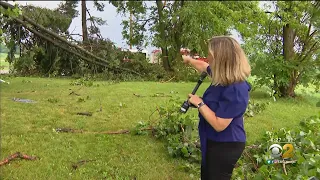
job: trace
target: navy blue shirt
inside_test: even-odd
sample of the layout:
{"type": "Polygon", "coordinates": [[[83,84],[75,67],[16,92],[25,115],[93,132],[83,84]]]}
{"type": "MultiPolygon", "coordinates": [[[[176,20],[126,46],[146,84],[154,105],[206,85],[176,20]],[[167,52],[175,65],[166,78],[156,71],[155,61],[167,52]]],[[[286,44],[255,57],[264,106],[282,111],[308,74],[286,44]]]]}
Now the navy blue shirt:
{"type": "MultiPolygon", "coordinates": [[[[200,119],[198,128],[199,132],[203,161],[205,156],[206,150],[206,143],[207,139],[218,142],[246,142],[246,134],[244,129],[243,116],[246,110],[248,104],[249,98],[249,92],[251,89],[250,85],[245,81],[243,82],[235,83],[227,86],[223,86],[219,85],[218,86],[210,85],[204,93],[202,98],[205,104],[215,113],[217,117],[224,118],[233,118],[233,119],[227,128],[220,132],[215,131],[215,129],[207,122],[203,116],[199,112],[199,117],[200,119]]],[[[208,74],[211,74],[211,70],[208,65],[207,70],[208,74]]]]}

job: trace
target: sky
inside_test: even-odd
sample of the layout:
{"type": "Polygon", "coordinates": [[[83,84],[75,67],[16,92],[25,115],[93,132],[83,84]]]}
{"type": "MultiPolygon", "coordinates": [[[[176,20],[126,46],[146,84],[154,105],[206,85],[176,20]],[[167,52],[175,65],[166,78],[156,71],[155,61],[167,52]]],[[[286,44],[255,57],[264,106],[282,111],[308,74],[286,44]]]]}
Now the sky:
{"type": "MultiPolygon", "coordinates": [[[[87,1],[87,7],[89,10],[91,15],[93,16],[100,17],[107,22],[107,25],[101,26],[100,27],[101,34],[104,38],[108,38],[109,39],[116,44],[116,46],[124,48],[129,48],[125,41],[122,37],[122,27],[121,23],[123,18],[120,14],[117,14],[116,9],[116,8],[107,2],[104,2],[105,6],[105,10],[102,12],[97,11],[94,7],[93,5],[93,1],[87,1]]],[[[23,5],[31,5],[53,9],[57,8],[60,2],[63,2],[61,1],[18,1],[12,2],[14,1],[7,1],[11,4],[17,3],[23,5]]],[[[69,29],[70,33],[75,34],[82,34],[81,19],[81,6],[80,2],[78,6],[79,16],[75,18],[74,18],[71,24],[69,29]]],[[[242,42],[239,36],[236,32],[232,32],[232,37],[234,37],[237,41],[241,43],[242,42]]],[[[153,47],[147,47],[146,49],[149,53],[153,50],[157,48],[153,47]]]]}

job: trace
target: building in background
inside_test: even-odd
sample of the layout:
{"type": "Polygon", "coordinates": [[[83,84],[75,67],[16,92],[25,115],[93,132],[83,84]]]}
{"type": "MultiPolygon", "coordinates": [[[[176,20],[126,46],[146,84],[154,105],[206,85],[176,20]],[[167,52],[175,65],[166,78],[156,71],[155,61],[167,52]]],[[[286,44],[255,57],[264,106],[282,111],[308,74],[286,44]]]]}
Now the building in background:
{"type": "Polygon", "coordinates": [[[156,64],[160,64],[161,62],[161,57],[160,59],[161,51],[160,49],[156,49],[152,51],[150,56],[149,63],[156,64]]]}

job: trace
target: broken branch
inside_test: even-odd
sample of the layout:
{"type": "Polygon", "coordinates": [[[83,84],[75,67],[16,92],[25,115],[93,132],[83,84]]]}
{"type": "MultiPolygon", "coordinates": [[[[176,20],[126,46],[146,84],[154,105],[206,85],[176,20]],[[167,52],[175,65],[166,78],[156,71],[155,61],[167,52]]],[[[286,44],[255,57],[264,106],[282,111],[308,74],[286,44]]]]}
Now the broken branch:
{"type": "Polygon", "coordinates": [[[73,91],[68,95],[72,95],[73,94],[77,96],[80,96],[80,94],[76,93],[73,91]]]}
{"type": "Polygon", "coordinates": [[[82,161],[78,161],[78,162],[73,164],[72,167],[75,171],[77,168],[79,168],[79,166],[84,164],[88,162],[95,161],[97,160],[80,160],[82,161]]]}
{"type": "Polygon", "coordinates": [[[19,153],[21,152],[17,152],[13,154],[8,157],[7,158],[0,162],[0,166],[7,164],[11,161],[18,158],[29,160],[35,160],[39,158],[33,156],[29,156],[25,154],[19,153]]]}
{"type": "Polygon", "coordinates": [[[92,116],[92,113],[90,112],[78,112],[77,115],[83,115],[88,116],[92,116]]]}
{"type": "Polygon", "coordinates": [[[37,31],[29,27],[26,23],[19,19],[15,18],[15,22],[16,21],[21,24],[27,29],[31,32],[40,37],[46,40],[47,41],[51,42],[52,44],[64,50],[81,58],[82,59],[92,63],[98,64],[107,68],[111,68],[110,69],[112,68],[107,65],[100,62],[90,60],[90,59],[83,56],[76,52],[74,52],[67,48],[60,45],[56,42],[49,38],[43,35],[37,31]]]}
{"type": "Polygon", "coordinates": [[[135,93],[133,93],[134,96],[139,97],[146,97],[135,93]]]}
{"type": "Polygon", "coordinates": [[[174,75],[173,77],[166,81],[162,81],[159,83],[165,83],[169,82],[176,77],[174,75]]]}
{"type": "MultiPolygon", "coordinates": [[[[68,128],[56,128],[55,131],[57,132],[74,133],[78,133],[95,134],[111,134],[109,135],[114,134],[126,134],[130,133],[130,130],[126,130],[112,131],[105,131],[99,132],[87,131],[79,130],[68,128]]],[[[154,129],[151,127],[147,128],[143,128],[139,130],[143,131],[152,130],[154,129]]]]}

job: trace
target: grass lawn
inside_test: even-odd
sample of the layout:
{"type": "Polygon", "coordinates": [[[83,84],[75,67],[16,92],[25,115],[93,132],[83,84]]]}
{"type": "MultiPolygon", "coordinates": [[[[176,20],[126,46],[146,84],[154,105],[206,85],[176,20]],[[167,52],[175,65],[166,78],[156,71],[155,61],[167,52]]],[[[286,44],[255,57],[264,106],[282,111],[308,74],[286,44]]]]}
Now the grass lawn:
{"type": "MultiPolygon", "coordinates": [[[[163,143],[147,136],[135,136],[128,134],[112,135],[57,133],[52,130],[55,128],[63,127],[93,131],[109,131],[133,128],[140,120],[148,121],[150,115],[157,106],[165,104],[171,97],[149,97],[157,93],[163,93],[185,99],[187,94],[191,92],[196,83],[167,83],[145,82],[123,82],[115,84],[109,84],[105,82],[94,82],[100,86],[87,87],[70,86],[71,79],[61,79],[27,78],[20,77],[16,78],[3,78],[11,84],[1,84],[1,159],[18,151],[30,155],[39,156],[40,160],[35,161],[19,160],[0,167],[1,179],[117,179],[171,179],[190,179],[189,174],[179,168],[183,161],[169,157],[166,149],[163,143]],[[72,170],[72,164],[81,160],[96,160],[82,165],[76,170],[72,170]],[[38,103],[23,103],[12,101],[13,97],[31,99],[38,103]],[[75,113],[84,111],[94,112],[92,116],[80,116],[75,113]],[[133,93],[147,96],[145,97],[135,97],[133,93]],[[73,91],[81,95],[68,95],[73,91]],[[48,99],[56,99],[58,102],[49,102],[48,99]],[[85,102],[78,102],[79,98],[83,98],[85,102]],[[101,99],[102,112],[97,112],[100,108],[101,99]]],[[[245,126],[247,131],[248,143],[252,143],[262,135],[267,130],[276,129],[284,127],[291,128],[297,126],[301,119],[314,115],[320,111],[316,104],[320,98],[320,94],[312,94],[309,88],[309,93],[305,92],[303,96],[299,97],[295,100],[280,100],[274,103],[263,90],[254,91],[251,96],[254,101],[265,102],[269,101],[272,103],[262,113],[245,120],[245,126]]],[[[197,94],[202,94],[209,84],[207,82],[201,85],[197,94]]],[[[188,110],[190,114],[196,115],[196,110],[188,110]]],[[[302,92],[300,88],[297,92],[302,92]]]]}

